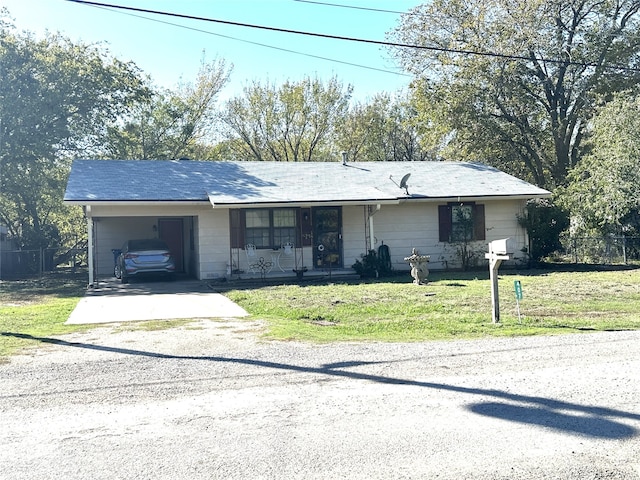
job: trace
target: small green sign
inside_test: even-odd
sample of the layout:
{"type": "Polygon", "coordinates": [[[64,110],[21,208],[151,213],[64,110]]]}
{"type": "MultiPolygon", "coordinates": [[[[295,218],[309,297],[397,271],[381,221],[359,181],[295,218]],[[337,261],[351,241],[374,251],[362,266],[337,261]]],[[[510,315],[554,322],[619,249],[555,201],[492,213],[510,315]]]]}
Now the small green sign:
{"type": "Polygon", "coordinates": [[[521,282],[519,280],[515,280],[517,281],[514,281],[514,287],[515,295],[517,300],[522,300],[523,297],[522,290],[521,282]]]}

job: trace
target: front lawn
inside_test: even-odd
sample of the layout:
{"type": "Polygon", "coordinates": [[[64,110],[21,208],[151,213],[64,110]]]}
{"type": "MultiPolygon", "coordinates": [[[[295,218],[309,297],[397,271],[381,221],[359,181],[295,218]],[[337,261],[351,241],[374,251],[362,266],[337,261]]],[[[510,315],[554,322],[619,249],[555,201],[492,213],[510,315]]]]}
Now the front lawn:
{"type": "Polygon", "coordinates": [[[490,285],[487,272],[457,273],[446,272],[431,274],[429,285],[415,286],[408,275],[395,277],[389,280],[372,282],[272,286],[249,290],[241,289],[229,291],[227,295],[256,317],[268,319],[270,327],[267,337],[280,340],[337,341],[371,340],[384,341],[412,341],[476,337],[488,335],[502,336],[567,333],[576,331],[640,329],[640,269],[601,271],[555,271],[547,270],[501,271],[499,284],[501,312],[501,324],[492,324],[490,285]],[[517,317],[514,280],[520,280],[524,296],[520,303],[521,319],[517,317]]]}
{"type": "Polygon", "coordinates": [[[88,330],[90,326],[68,326],[64,324],[77,303],[84,294],[87,282],[87,272],[76,274],[55,274],[27,280],[0,281],[0,357],[7,356],[26,346],[38,344],[36,342],[23,339],[9,334],[24,334],[39,337],[47,337],[51,335],[70,333],[76,331],[88,330]]]}
{"type": "MultiPolygon", "coordinates": [[[[466,273],[442,272],[430,274],[430,284],[418,286],[412,284],[409,273],[378,281],[320,283],[306,282],[300,285],[256,286],[233,285],[225,294],[244,308],[255,318],[266,320],[268,325],[265,337],[270,339],[321,342],[344,341],[417,341],[488,336],[507,336],[563,333],[608,330],[640,329],[640,269],[610,269],[583,271],[531,270],[516,271],[500,270],[501,323],[493,324],[491,320],[491,303],[488,271],[466,273]],[[520,306],[522,318],[517,319],[513,280],[520,280],[524,292],[520,306]]],[[[0,282],[0,357],[9,355],[22,348],[38,344],[19,335],[45,337],[96,328],[92,325],[68,326],[63,324],[85,291],[87,274],[71,275],[57,274],[40,279],[0,282]]],[[[172,328],[176,322],[133,322],[129,328],[172,328]]]]}

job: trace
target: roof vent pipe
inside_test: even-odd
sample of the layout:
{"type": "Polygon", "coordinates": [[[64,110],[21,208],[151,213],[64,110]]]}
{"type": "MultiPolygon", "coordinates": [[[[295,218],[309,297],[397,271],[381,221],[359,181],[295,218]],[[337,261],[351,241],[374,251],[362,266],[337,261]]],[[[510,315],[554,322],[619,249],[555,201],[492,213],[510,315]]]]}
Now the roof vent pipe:
{"type": "Polygon", "coordinates": [[[342,157],[342,164],[345,165],[347,164],[347,153],[346,151],[342,151],[341,153],[342,157]]]}

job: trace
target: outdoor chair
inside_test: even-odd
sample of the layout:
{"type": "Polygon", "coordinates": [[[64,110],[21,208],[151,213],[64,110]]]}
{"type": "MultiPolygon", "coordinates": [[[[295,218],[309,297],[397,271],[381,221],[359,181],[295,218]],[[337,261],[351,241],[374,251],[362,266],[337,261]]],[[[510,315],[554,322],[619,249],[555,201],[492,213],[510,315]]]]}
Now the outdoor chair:
{"type": "Polygon", "coordinates": [[[293,269],[295,266],[295,258],[294,260],[295,252],[295,248],[293,242],[287,242],[282,245],[282,249],[281,254],[279,258],[278,266],[283,273],[285,271],[282,265],[283,259],[285,263],[285,266],[289,266],[293,269]]]}
{"type": "Polygon", "coordinates": [[[258,261],[258,257],[255,245],[251,244],[247,244],[245,247],[245,251],[247,259],[248,269],[249,273],[256,273],[254,267],[258,261]]]}

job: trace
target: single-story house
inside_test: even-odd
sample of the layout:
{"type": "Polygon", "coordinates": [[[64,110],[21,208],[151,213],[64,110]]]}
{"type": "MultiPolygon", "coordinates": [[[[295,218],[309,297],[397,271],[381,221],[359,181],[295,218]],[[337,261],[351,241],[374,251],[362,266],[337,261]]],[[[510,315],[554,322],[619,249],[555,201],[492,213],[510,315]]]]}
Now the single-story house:
{"type": "Polygon", "coordinates": [[[487,165],[461,162],[227,162],[184,160],[83,160],[73,161],[64,200],[66,204],[83,206],[86,215],[89,238],[90,285],[96,276],[112,275],[114,260],[112,250],[118,249],[126,239],[159,237],[166,241],[174,253],[179,271],[201,280],[240,276],[334,272],[346,271],[367,252],[386,244],[394,270],[410,270],[404,259],[415,249],[422,255],[430,255],[432,269],[460,267],[460,248],[464,246],[485,252],[489,241],[509,237],[515,262],[526,258],[527,234],[517,221],[528,199],[548,197],[551,193],[487,165]]]}

